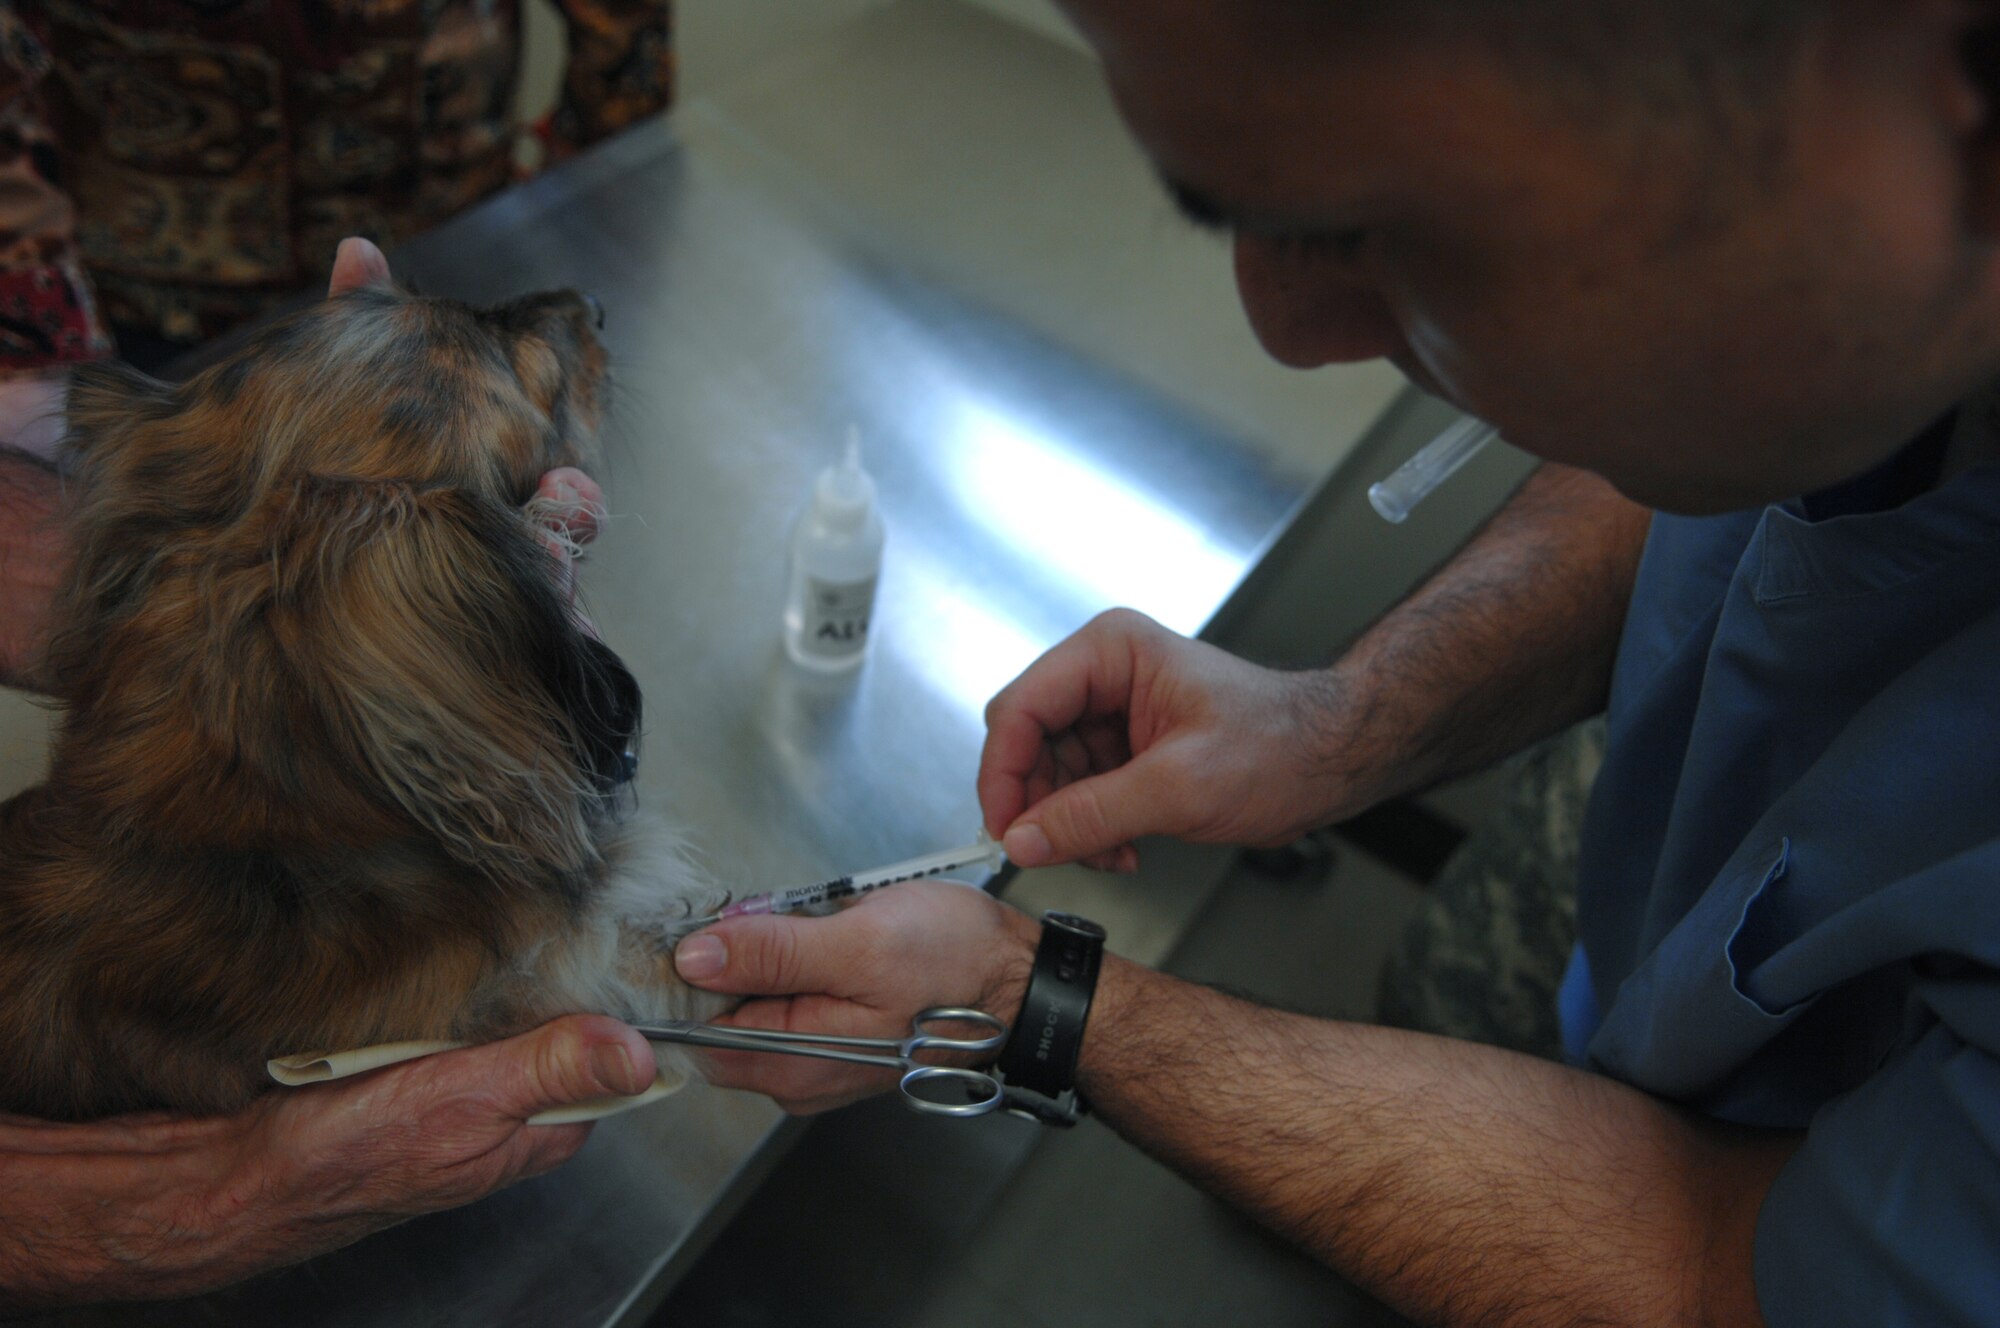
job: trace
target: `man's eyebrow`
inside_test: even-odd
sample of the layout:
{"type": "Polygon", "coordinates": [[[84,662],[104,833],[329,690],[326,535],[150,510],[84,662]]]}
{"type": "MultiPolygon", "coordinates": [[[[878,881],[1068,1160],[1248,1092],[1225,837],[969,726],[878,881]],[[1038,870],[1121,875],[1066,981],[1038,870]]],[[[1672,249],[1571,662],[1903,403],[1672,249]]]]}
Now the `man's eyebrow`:
{"type": "Polygon", "coordinates": [[[1176,208],[1186,220],[1205,230],[1228,232],[1234,230],[1238,223],[1232,211],[1211,195],[1161,172],[1159,179],[1176,208]]]}

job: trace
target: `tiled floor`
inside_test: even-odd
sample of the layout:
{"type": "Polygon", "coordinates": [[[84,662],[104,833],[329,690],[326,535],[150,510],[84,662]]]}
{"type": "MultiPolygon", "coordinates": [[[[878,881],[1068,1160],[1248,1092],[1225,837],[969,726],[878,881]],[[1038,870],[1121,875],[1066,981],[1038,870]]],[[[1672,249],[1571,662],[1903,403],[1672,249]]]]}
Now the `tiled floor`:
{"type": "MultiPolygon", "coordinates": [[[[882,1100],[822,1120],[652,1321],[737,1328],[800,1324],[978,1328],[988,1325],[1393,1325],[1403,1321],[1131,1148],[1095,1121],[1061,1134],[1010,1121],[933,1122],[882,1100]]],[[[1413,883],[1350,847],[1338,846],[1327,872],[1282,880],[1239,865],[1167,965],[1171,971],[1309,1012],[1358,1019],[1370,1014],[1379,962],[1420,895],[1413,883]]]]}

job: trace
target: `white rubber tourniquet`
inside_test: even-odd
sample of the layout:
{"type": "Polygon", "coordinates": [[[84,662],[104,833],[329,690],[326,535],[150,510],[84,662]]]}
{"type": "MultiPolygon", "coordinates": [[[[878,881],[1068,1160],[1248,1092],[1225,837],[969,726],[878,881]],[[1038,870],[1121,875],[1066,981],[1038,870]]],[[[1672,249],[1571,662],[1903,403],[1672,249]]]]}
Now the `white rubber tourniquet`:
{"type": "MultiPolygon", "coordinates": [[[[466,1045],[447,1041],[405,1041],[330,1053],[313,1053],[276,1058],[267,1062],[267,1071],[273,1080],[286,1087],[298,1087],[342,1079],[466,1045]]],[[[525,1123],[532,1125],[552,1125],[593,1121],[657,1101],[679,1091],[689,1081],[686,1071],[662,1066],[654,1084],[640,1095],[609,1096],[537,1113],[525,1123]]]]}

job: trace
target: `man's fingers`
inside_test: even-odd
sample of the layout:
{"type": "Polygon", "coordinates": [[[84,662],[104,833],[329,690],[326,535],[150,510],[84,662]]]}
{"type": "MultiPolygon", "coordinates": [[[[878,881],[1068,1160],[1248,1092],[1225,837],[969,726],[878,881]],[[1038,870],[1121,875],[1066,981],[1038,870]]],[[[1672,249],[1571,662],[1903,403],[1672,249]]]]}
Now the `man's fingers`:
{"type": "Polygon", "coordinates": [[[976,778],[976,794],[983,811],[987,832],[999,836],[1030,803],[1029,784],[1048,762],[1047,733],[1036,720],[1017,710],[996,710],[1000,697],[987,712],[988,729],[976,778]]]}
{"type": "Polygon", "coordinates": [[[1165,631],[1150,619],[1131,610],[1110,610],[1046,652],[991,700],[984,711],[988,732],[982,751],[976,787],[989,832],[997,834],[1028,808],[1036,774],[1054,737],[1085,724],[1108,728],[1123,724],[1129,716],[1139,637],[1165,631]]]}
{"type": "MultiPolygon", "coordinates": [[[[792,1115],[811,1114],[854,1102],[894,1087],[897,1077],[896,1071],[852,1066],[822,1060],[771,1053],[729,1052],[701,1049],[692,1057],[706,1081],[717,1087],[750,1092],[770,1098],[792,1115]]],[[[763,1026],[740,1012],[715,1021],[721,1026],[763,1026]]]]}
{"type": "Polygon", "coordinates": [[[378,247],[362,237],[352,236],[340,241],[329,285],[329,297],[367,286],[386,284],[391,280],[389,265],[378,247]]]}
{"type": "MultiPolygon", "coordinates": [[[[681,1049],[707,1081],[716,1087],[753,1092],[771,1098],[792,1115],[812,1114],[871,1096],[895,1085],[896,1071],[768,1052],[729,1051],[691,1045],[681,1049]]],[[[868,1035],[883,1030],[846,1023],[840,1016],[854,1012],[841,1001],[787,996],[750,1001],[712,1021],[716,1026],[868,1035]]]]}
{"type": "Polygon", "coordinates": [[[1146,789],[1144,758],[1119,769],[1071,783],[1050,793],[1007,827],[1002,842],[1010,861],[1025,868],[1065,863],[1114,853],[1142,835],[1157,831],[1158,802],[1146,789]]]}
{"type": "Polygon", "coordinates": [[[1130,875],[1136,872],[1138,864],[1137,848],[1129,843],[1116,848],[1093,854],[1082,859],[1083,864],[1091,869],[1105,872],[1130,875]]]}
{"type": "Polygon", "coordinates": [[[771,916],[740,918],[721,923],[681,940],[675,952],[676,969],[685,981],[709,990],[740,995],[783,995],[797,993],[846,994],[856,976],[852,948],[842,944],[854,929],[841,925],[844,915],[822,918],[771,916]]]}

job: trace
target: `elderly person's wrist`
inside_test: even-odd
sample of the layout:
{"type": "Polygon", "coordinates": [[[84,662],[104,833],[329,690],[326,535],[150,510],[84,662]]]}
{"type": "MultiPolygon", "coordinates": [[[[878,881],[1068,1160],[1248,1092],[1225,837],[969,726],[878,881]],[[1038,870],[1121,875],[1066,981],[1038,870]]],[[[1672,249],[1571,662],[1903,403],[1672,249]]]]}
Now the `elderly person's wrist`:
{"type": "Polygon", "coordinates": [[[0,445],[52,463],[66,434],[64,411],[70,376],[67,369],[0,374],[0,445]]]}
{"type": "Polygon", "coordinates": [[[51,464],[41,458],[0,449],[0,685],[49,690],[53,683],[41,670],[56,591],[68,570],[70,550],[61,519],[62,485],[51,464]]]}
{"type": "Polygon", "coordinates": [[[37,1232],[37,1241],[17,1244],[0,1262],[0,1315],[74,1304],[157,1299],[211,1290],[257,1269],[239,1262],[239,1249],[261,1224],[255,1212],[232,1212],[219,1200],[226,1190],[225,1177],[249,1132],[244,1117],[181,1119],[144,1116],[77,1125],[11,1119],[0,1127],[0,1174],[12,1199],[0,1213],[0,1220],[37,1232]]]}

